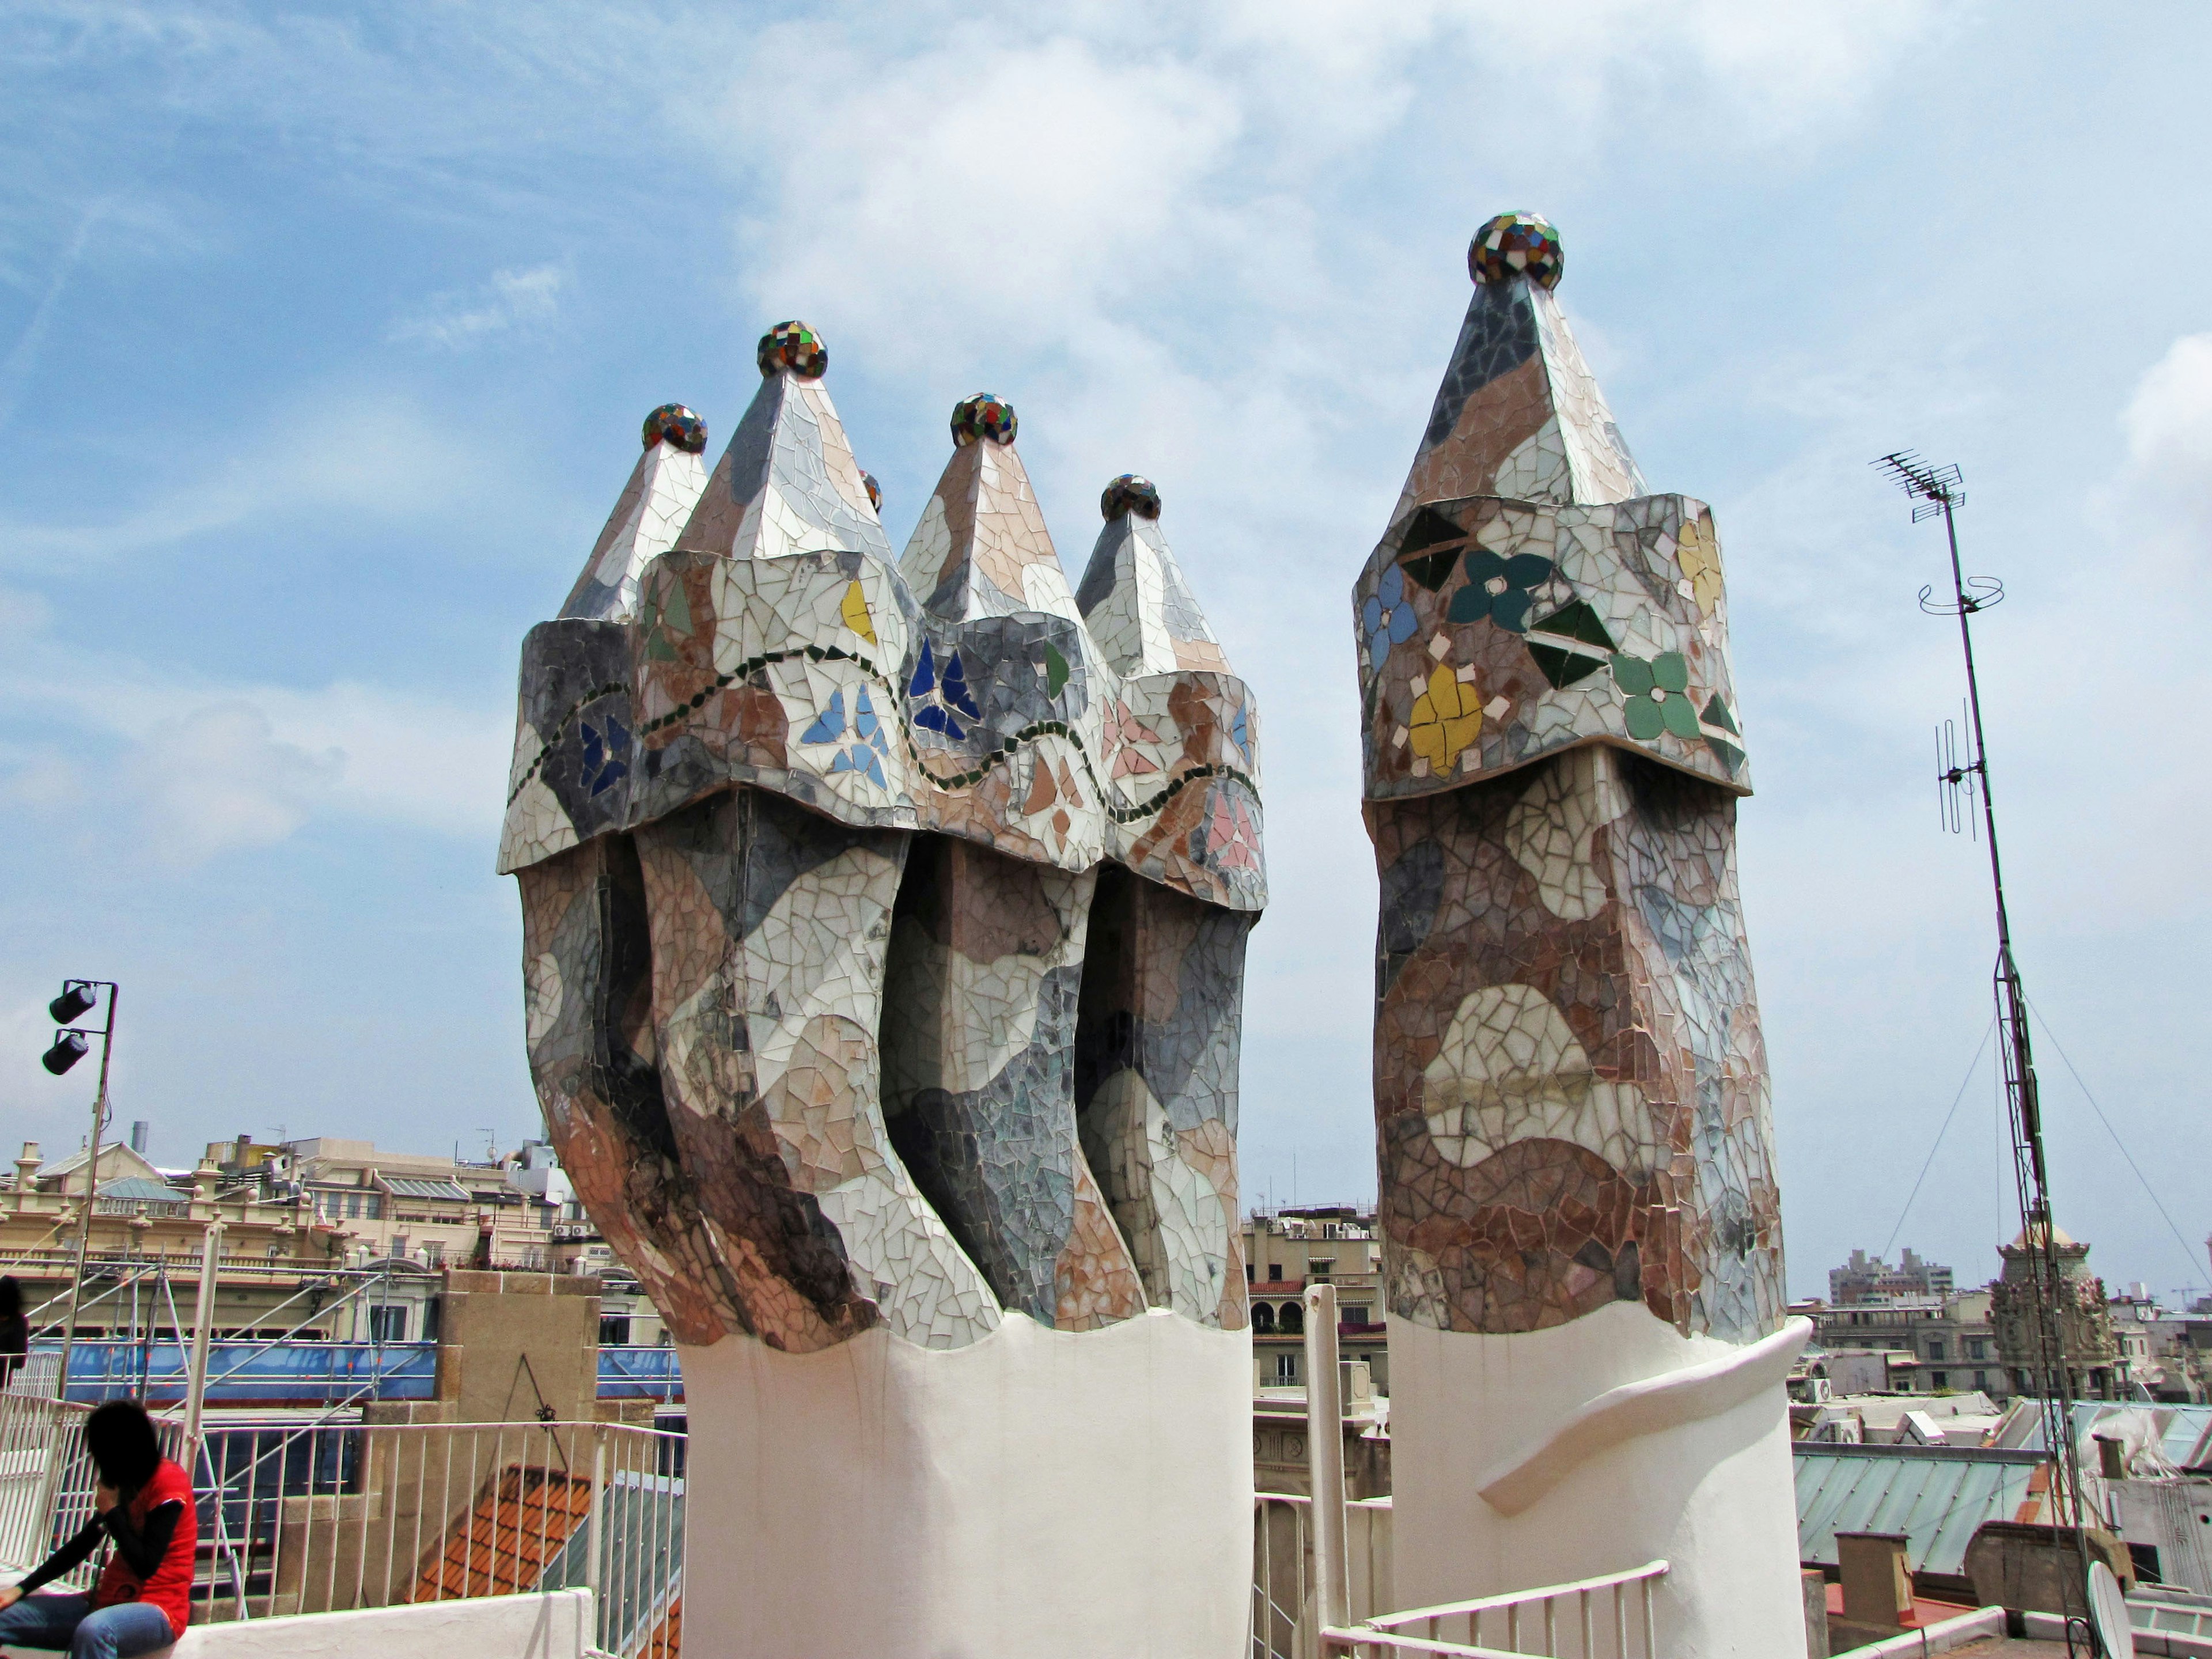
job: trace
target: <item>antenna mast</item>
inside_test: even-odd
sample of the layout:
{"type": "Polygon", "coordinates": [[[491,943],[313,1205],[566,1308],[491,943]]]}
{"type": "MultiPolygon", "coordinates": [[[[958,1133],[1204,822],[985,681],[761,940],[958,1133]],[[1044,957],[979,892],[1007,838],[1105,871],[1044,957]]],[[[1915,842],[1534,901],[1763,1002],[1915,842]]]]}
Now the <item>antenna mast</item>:
{"type": "Polygon", "coordinates": [[[2063,1351],[2062,1314],[2067,1295],[2052,1215],[2039,1096],[2025,994],[2012,945],[1971,629],[1972,617],[2004,598],[2002,584],[1993,578],[1962,576],[1954,514],[1966,502],[1958,465],[1933,466],[1909,450],[1890,453],[1872,464],[1913,498],[1912,522],[1942,515],[1948,545],[1953,596],[1944,601],[1931,585],[1920,590],[1919,605],[1929,615],[1957,616],[1966,673],[1968,757],[1961,763],[1948,731],[1938,728],[1939,781],[1947,828],[1960,828],[1961,800],[1978,793],[1993,887],[1998,941],[1994,981],[2018,1200],[2033,1283],[2027,1309],[2037,1371],[2023,1380],[2031,1393],[2041,1383],[2052,1521],[2072,1533],[2086,1583],[2087,1552],[2080,1531],[2084,1521],[2072,1439],[2074,1388],[2063,1351]]]}

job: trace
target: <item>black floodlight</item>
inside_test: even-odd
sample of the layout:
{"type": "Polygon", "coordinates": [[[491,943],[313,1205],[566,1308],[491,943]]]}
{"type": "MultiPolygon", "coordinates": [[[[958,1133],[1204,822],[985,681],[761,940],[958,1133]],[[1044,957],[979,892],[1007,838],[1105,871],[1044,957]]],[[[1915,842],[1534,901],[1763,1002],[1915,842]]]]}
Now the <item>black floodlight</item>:
{"type": "Polygon", "coordinates": [[[88,1041],[83,1034],[71,1030],[58,1033],[55,1042],[42,1057],[42,1063],[52,1074],[61,1075],[70,1070],[88,1053],[88,1041]]]}
{"type": "Polygon", "coordinates": [[[49,1004],[50,1015],[58,1025],[70,1026],[95,1005],[96,997],[89,984],[85,982],[66,981],[63,993],[49,1004]]]}

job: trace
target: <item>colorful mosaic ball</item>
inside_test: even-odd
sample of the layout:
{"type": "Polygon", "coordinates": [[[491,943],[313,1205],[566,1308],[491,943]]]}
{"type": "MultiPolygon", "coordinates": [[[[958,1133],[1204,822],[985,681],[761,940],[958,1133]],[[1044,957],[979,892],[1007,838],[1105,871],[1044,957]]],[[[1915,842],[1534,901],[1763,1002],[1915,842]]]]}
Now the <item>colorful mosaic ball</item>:
{"type": "Polygon", "coordinates": [[[801,321],[791,320],[779,323],[760,338],[757,362],[764,378],[784,368],[805,379],[818,379],[827,371],[827,348],[819,336],[801,321]]]}
{"type": "Polygon", "coordinates": [[[980,393],[957,403],[951,418],[951,428],[956,445],[964,446],[985,438],[1001,445],[1013,441],[1018,428],[1018,418],[1012,405],[994,394],[980,393]]]}
{"type": "Polygon", "coordinates": [[[655,443],[665,442],[679,450],[696,454],[702,453],[707,446],[708,434],[704,422],[686,406],[672,403],[656,407],[645,419],[642,428],[642,445],[649,450],[655,443]]]}
{"type": "Polygon", "coordinates": [[[1131,511],[1147,520],[1158,520],[1161,511],[1161,499],[1157,487],[1148,479],[1131,472],[1116,477],[1107,485],[1101,496],[1101,514],[1109,522],[1131,511]]]}
{"type": "Polygon", "coordinates": [[[879,512],[882,502],[882,493],[878,482],[872,473],[862,471],[861,477],[873,508],[879,512]]]}
{"type": "Polygon", "coordinates": [[[1555,228],[1540,215],[1511,211],[1492,218],[1477,231],[1469,246],[1468,261],[1471,274],[1477,283],[1495,283],[1520,275],[1547,290],[1556,286],[1563,271],[1563,249],[1555,228]]]}

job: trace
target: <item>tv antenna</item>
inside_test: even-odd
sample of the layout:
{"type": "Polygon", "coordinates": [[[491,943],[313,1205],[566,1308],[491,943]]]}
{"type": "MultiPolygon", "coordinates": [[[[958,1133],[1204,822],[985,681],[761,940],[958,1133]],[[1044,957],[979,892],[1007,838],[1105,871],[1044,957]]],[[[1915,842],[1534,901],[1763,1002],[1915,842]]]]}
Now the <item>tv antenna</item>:
{"type": "Polygon", "coordinates": [[[2033,1395],[2041,1383],[2052,1522],[2072,1534],[2086,1586],[2087,1560],[2079,1478],[2073,1454],[2073,1382],[2065,1363],[2060,1320],[2067,1292],[2053,1216],[2025,990],[2012,946],[1972,635],[1973,616],[2003,599],[2003,586],[1994,578],[1963,576],[1954,517],[1966,501],[1958,465],[1932,465],[1911,451],[1899,451],[1871,463],[1911,497],[1913,523],[1941,514],[1947,533],[1952,581],[1948,599],[1929,585],[1919,592],[1923,611],[1958,618],[1967,682],[1966,756],[1957,752],[1958,734],[1948,720],[1938,731],[1938,784],[1947,827],[1956,830],[1961,817],[1972,824],[1973,799],[1978,795],[1980,827],[1986,838],[1999,939],[1994,983],[2023,1246],[2030,1265],[2033,1293],[2027,1299],[2034,1368],[2022,1391],[2033,1395]]]}

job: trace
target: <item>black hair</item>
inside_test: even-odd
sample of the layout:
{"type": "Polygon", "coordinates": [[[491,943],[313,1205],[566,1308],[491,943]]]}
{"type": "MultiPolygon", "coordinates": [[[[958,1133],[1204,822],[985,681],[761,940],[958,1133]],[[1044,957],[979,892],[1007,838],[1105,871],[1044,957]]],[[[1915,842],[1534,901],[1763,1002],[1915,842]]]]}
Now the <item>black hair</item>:
{"type": "Polygon", "coordinates": [[[12,1320],[21,1316],[22,1306],[21,1287],[14,1275],[0,1275],[0,1320],[12,1320]]]}
{"type": "Polygon", "coordinates": [[[134,1495],[151,1480],[162,1458],[154,1425],[143,1406],[133,1400],[111,1401],[96,1407],[87,1420],[84,1433],[88,1450],[104,1482],[125,1496],[134,1495]]]}

